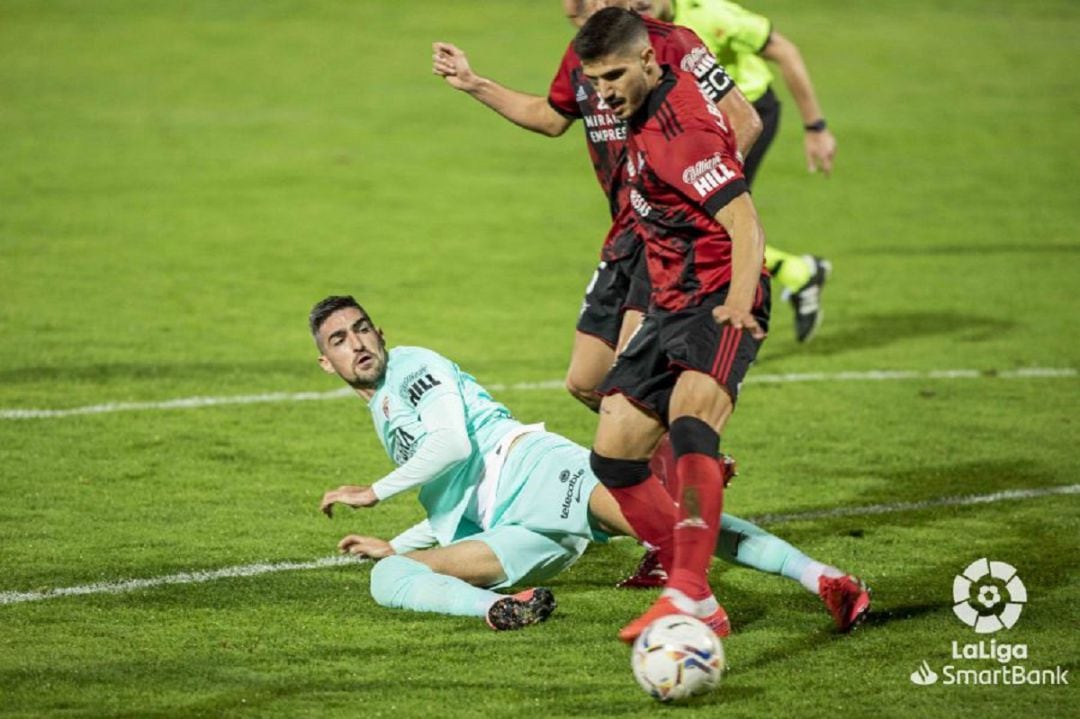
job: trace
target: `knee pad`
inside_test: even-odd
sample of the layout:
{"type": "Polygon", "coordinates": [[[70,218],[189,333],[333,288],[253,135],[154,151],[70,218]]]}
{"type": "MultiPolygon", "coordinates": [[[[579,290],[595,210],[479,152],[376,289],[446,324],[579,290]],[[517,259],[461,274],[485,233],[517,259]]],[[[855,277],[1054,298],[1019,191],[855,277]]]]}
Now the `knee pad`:
{"type": "Polygon", "coordinates": [[[718,457],[720,436],[707,423],[695,417],[684,416],[676,419],[671,423],[669,431],[673,452],[676,458],[689,454],[701,454],[714,457],[718,457]]]}
{"type": "Polygon", "coordinates": [[[609,489],[627,488],[642,483],[650,476],[650,472],[647,461],[614,459],[601,456],[594,451],[590,451],[590,467],[600,482],[609,489]]]}

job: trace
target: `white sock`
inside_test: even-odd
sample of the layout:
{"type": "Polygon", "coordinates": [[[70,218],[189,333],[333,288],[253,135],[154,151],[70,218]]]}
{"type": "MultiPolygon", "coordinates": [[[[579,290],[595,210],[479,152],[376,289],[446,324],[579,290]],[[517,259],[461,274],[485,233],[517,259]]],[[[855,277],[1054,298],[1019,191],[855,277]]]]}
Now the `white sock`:
{"type": "Polygon", "coordinates": [[[662,591],[662,596],[669,598],[676,607],[685,613],[700,618],[710,616],[718,610],[719,606],[715,596],[711,595],[707,598],[702,600],[693,600],[678,589],[666,589],[662,591]]]}
{"type": "Polygon", "coordinates": [[[801,585],[815,595],[818,593],[818,582],[820,577],[836,577],[845,576],[845,573],[834,567],[815,561],[810,561],[801,573],[800,580],[801,585]]]}

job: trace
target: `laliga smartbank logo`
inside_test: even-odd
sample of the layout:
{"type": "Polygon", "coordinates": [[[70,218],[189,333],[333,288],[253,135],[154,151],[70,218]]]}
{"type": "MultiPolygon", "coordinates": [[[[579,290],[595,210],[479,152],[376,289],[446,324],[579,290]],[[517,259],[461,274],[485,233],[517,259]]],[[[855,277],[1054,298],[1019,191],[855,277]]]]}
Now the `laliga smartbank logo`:
{"type": "Polygon", "coordinates": [[[954,612],[959,619],[980,634],[987,634],[1014,627],[1027,600],[1027,592],[1014,567],[1004,562],[993,561],[983,558],[971,563],[963,572],[954,578],[953,589],[954,612]]]}
{"type": "MultiPolygon", "coordinates": [[[[959,619],[978,634],[990,634],[1015,627],[1028,598],[1027,591],[1015,568],[1007,563],[983,558],[973,562],[953,580],[953,611],[959,619]]],[[[1068,685],[1068,671],[1058,666],[1053,669],[1035,669],[1012,662],[1019,660],[1028,660],[1028,644],[1011,644],[992,640],[972,643],[951,642],[950,659],[963,661],[994,660],[999,665],[989,669],[967,667],[953,663],[942,666],[939,673],[925,659],[910,676],[911,682],[922,687],[937,684],[940,680],[942,685],[1068,685]]]]}

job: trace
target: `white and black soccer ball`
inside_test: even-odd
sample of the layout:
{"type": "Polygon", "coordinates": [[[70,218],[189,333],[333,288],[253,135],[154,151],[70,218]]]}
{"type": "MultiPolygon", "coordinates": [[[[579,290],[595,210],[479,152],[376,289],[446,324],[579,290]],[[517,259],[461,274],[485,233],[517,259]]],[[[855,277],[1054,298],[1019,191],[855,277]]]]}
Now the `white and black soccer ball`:
{"type": "Polygon", "coordinates": [[[718,685],[725,667],[724,651],[720,639],[706,624],[695,618],[683,615],[669,615],[656,620],[639,635],[633,646],[631,661],[634,676],[642,688],[653,697],[662,702],[678,701],[713,690],[718,685]]]}

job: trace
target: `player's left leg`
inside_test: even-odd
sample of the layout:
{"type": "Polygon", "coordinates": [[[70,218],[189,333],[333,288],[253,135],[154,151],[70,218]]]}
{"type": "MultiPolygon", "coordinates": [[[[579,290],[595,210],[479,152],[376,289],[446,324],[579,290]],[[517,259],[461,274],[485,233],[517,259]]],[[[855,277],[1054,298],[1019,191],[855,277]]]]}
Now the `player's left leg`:
{"type": "MultiPolygon", "coordinates": [[[[698,306],[676,313],[656,315],[661,350],[669,366],[680,368],[668,405],[670,435],[675,461],[675,471],[681,486],[674,531],[672,562],[663,561],[670,577],[661,598],[646,613],[625,627],[619,637],[630,642],[655,618],[678,611],[704,619],[722,635],[729,630],[726,614],[713,596],[706,576],[720,529],[723,505],[724,471],[718,460],[720,434],[733,410],[738,391],[761,343],[748,332],[728,325],[717,326],[711,311],[726,299],[725,287],[698,306]]],[[[752,312],[762,328],[767,331],[769,315],[769,281],[762,279],[752,312]]]]}
{"type": "Polygon", "coordinates": [[[725,513],[722,518],[721,531],[715,549],[715,556],[736,564],[768,573],[780,575],[793,580],[822,599],[840,631],[848,631],[858,624],[870,609],[870,591],[859,579],[836,568],[809,557],[791,544],[750,522],[725,513]]]}
{"type": "MultiPolygon", "coordinates": [[[[795,312],[796,339],[801,342],[810,340],[823,318],[820,295],[831,269],[831,264],[822,258],[811,255],[790,254],[772,246],[767,246],[765,252],[765,263],[771,275],[784,289],[784,296],[792,305],[795,312]]],[[[767,152],[778,131],[781,106],[771,88],[753,104],[762,121],[763,131],[744,161],[744,176],[751,187],[767,152]]]]}

